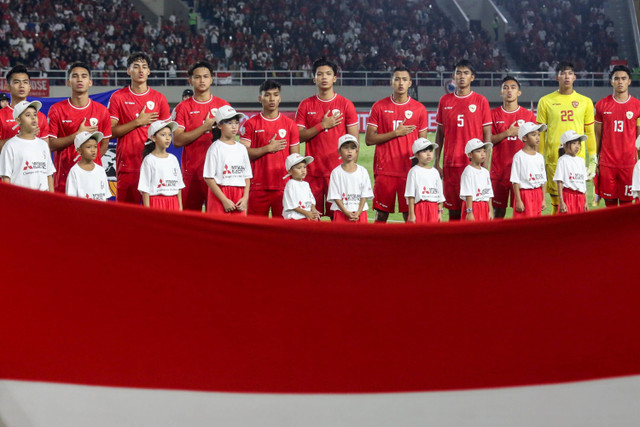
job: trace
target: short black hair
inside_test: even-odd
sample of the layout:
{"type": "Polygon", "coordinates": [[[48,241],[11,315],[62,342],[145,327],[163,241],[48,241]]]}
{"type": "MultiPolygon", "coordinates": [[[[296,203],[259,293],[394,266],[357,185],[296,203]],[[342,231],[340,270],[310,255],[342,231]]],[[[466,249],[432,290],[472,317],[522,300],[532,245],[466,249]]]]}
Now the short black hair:
{"type": "Polygon", "coordinates": [[[410,80],[412,76],[411,73],[411,72],[408,67],[404,66],[398,66],[393,70],[391,74],[391,78],[393,78],[394,74],[397,72],[407,72],[409,75],[410,80]]]}
{"type": "Polygon", "coordinates": [[[137,61],[142,60],[146,61],[147,65],[151,68],[151,59],[146,53],[139,51],[141,52],[136,52],[130,55],[127,60],[127,68],[129,68],[133,63],[137,61]]]}
{"type": "Polygon", "coordinates": [[[569,69],[575,72],[575,67],[573,63],[566,61],[562,61],[557,65],[556,70],[556,74],[558,74],[569,69]]]}
{"type": "Polygon", "coordinates": [[[18,74],[23,73],[27,75],[30,80],[31,77],[27,69],[24,65],[20,64],[15,66],[7,72],[6,77],[7,82],[10,83],[11,79],[11,78],[14,74],[18,74]]]}
{"type": "Polygon", "coordinates": [[[281,90],[281,84],[278,82],[274,80],[266,80],[260,85],[259,92],[261,93],[265,91],[276,89],[281,90]]]}
{"type": "Polygon", "coordinates": [[[521,86],[519,82],[514,76],[508,75],[502,79],[502,81],[501,85],[508,81],[514,81],[517,85],[519,90],[521,86]]]}
{"type": "Polygon", "coordinates": [[[611,80],[616,72],[620,71],[625,72],[628,74],[629,79],[633,78],[631,77],[631,71],[627,66],[623,65],[615,65],[609,74],[609,80],[611,80]]]}
{"type": "Polygon", "coordinates": [[[189,89],[185,89],[182,94],[182,97],[195,95],[193,90],[188,88],[189,89]]]}
{"type": "Polygon", "coordinates": [[[331,67],[334,73],[334,75],[337,75],[338,71],[338,67],[336,63],[330,60],[329,61],[326,57],[322,57],[313,62],[312,67],[312,72],[313,76],[315,76],[317,69],[322,66],[327,66],[331,67]]]}
{"type": "Polygon", "coordinates": [[[191,77],[196,69],[199,68],[207,68],[210,72],[213,77],[214,71],[213,67],[210,62],[204,61],[200,61],[191,65],[188,70],[188,76],[191,77]]]}
{"type": "Polygon", "coordinates": [[[87,70],[89,74],[89,75],[91,79],[91,74],[92,70],[90,65],[88,63],[82,62],[76,62],[72,63],[68,70],[67,74],[67,78],[71,77],[72,70],[76,68],[83,68],[87,70]]]}
{"type": "Polygon", "coordinates": [[[471,62],[465,59],[464,59],[457,62],[454,67],[454,71],[458,68],[467,68],[471,71],[472,75],[475,75],[475,69],[471,63],[471,62]]]}

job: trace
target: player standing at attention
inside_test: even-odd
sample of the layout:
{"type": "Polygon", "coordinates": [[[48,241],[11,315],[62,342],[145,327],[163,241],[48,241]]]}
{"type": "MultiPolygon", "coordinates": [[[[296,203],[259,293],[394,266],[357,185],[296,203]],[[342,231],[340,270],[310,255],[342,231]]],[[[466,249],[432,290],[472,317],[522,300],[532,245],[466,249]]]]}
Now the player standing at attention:
{"type": "MultiPolygon", "coordinates": [[[[6,77],[10,92],[11,98],[11,103],[4,108],[0,109],[0,151],[7,140],[18,134],[19,127],[13,117],[14,107],[20,102],[25,101],[30,92],[30,76],[25,66],[21,65],[17,65],[7,72],[6,77]]],[[[49,132],[47,118],[44,113],[38,111],[37,115],[38,119],[38,128],[36,132],[36,136],[48,143],[48,136],[49,132]]]]}
{"type": "Polygon", "coordinates": [[[116,149],[117,202],[140,204],[141,200],[141,193],[137,190],[142,159],[141,153],[147,140],[147,131],[150,124],[158,120],[167,120],[170,116],[170,111],[168,103],[164,95],[148,87],[147,81],[150,74],[150,59],[145,53],[137,52],[128,57],[127,64],[127,73],[131,78],[131,84],[113,93],[109,102],[109,109],[113,136],[118,138],[116,149]]]}
{"type": "MultiPolygon", "coordinates": [[[[556,68],[556,79],[559,85],[558,90],[541,98],[538,103],[537,110],[537,123],[547,124],[547,130],[541,133],[539,151],[545,158],[547,177],[554,177],[558,159],[558,151],[560,147],[560,138],[563,133],[569,130],[573,130],[579,134],[587,135],[586,146],[591,157],[588,180],[595,176],[596,156],[596,145],[594,129],[594,108],[592,100],[576,92],[573,87],[576,77],[574,65],[568,62],[560,62],[556,68]]],[[[558,194],[555,180],[549,180],[547,189],[551,197],[552,214],[556,214],[558,210],[558,194]]],[[[584,160],[586,155],[585,147],[582,145],[577,155],[584,160]]]]}
{"type": "Polygon", "coordinates": [[[267,80],[260,85],[258,101],[262,104],[262,112],[246,121],[240,130],[240,142],[246,143],[253,173],[250,196],[248,202],[247,215],[255,215],[268,216],[271,210],[272,217],[282,217],[283,204],[283,195],[285,184],[282,178],[282,172],[286,167],[285,163],[288,156],[294,153],[299,153],[299,132],[295,122],[279,112],[279,105],[281,101],[281,86],[277,81],[267,80]]]}
{"type": "Polygon", "coordinates": [[[109,140],[112,135],[109,111],[100,103],[93,101],[89,98],[89,89],[92,85],[91,72],[90,66],[85,63],[78,62],[71,65],[68,72],[67,86],[71,87],[71,98],[53,104],[49,111],[49,146],[54,155],[54,163],[56,170],[54,177],[54,187],[57,192],[65,192],[67,178],[72,167],[76,162],[78,155],[74,142],[76,136],[83,132],[95,133],[100,132],[104,139],[98,143],[98,152],[94,162],[101,166],[101,157],[107,152],[109,140]]]}
{"type": "Polygon", "coordinates": [[[468,141],[475,138],[485,142],[491,142],[491,114],[489,104],[485,97],[472,91],[471,84],[475,78],[475,72],[470,62],[466,60],[461,60],[456,64],[453,76],[456,86],[456,92],[444,95],[440,100],[436,117],[437,128],[435,141],[438,146],[435,153],[435,166],[443,178],[445,200],[444,205],[449,211],[449,220],[459,220],[461,215],[460,182],[463,170],[469,163],[469,158],[465,153],[465,147],[468,141]],[[441,169],[440,164],[440,155],[443,150],[444,154],[441,169]]]}
{"type": "Polygon", "coordinates": [[[609,207],[632,202],[632,178],[636,157],[635,141],[640,132],[637,121],[640,117],[640,101],[629,94],[629,87],[631,83],[631,73],[628,67],[621,65],[616,65],[609,74],[610,82],[613,87],[613,94],[606,97],[597,102],[595,106],[595,134],[598,156],[598,167],[599,195],[605,199],[605,205],[609,207]]]}
{"type": "Polygon", "coordinates": [[[184,209],[202,212],[202,206],[207,204],[208,187],[203,177],[203,171],[206,154],[212,143],[212,130],[215,126],[215,117],[219,108],[230,103],[211,94],[211,86],[213,82],[213,68],[210,63],[202,61],[192,64],[188,71],[189,83],[193,88],[193,96],[179,103],[175,109],[175,120],[179,127],[174,133],[174,138],[173,142],[175,147],[182,147],[182,170],[185,187],[182,192],[182,197],[184,209]]]}
{"type": "Polygon", "coordinates": [[[317,202],[317,208],[320,213],[331,217],[330,202],[326,199],[331,171],[341,163],[335,151],[338,140],[341,136],[348,133],[356,138],[359,137],[358,119],[354,105],[351,101],[334,92],[334,85],[337,80],[337,64],[324,58],[315,61],[312,66],[313,80],[317,87],[319,93],[306,99],[301,102],[296,113],[296,120],[299,130],[300,142],[306,142],[305,155],[314,157],[314,162],[308,166],[308,181],[317,202]]]}
{"type": "Polygon", "coordinates": [[[392,95],[376,102],[372,107],[368,121],[365,141],[367,145],[375,145],[374,164],[374,196],[373,207],[376,211],[376,222],[383,223],[387,221],[389,214],[394,212],[396,197],[398,198],[398,208],[406,222],[408,215],[408,208],[407,201],[404,196],[408,173],[411,168],[412,144],[418,138],[426,138],[428,126],[427,113],[426,108],[419,102],[411,98],[408,94],[409,89],[412,85],[410,70],[405,67],[397,67],[391,76],[392,95]]]}
{"type": "Polygon", "coordinates": [[[527,122],[536,122],[535,116],[531,111],[518,105],[518,98],[521,94],[520,84],[514,76],[506,76],[502,81],[500,94],[503,101],[503,105],[491,110],[492,124],[492,132],[491,141],[494,145],[492,150],[490,174],[494,193],[493,205],[494,209],[494,218],[500,219],[504,218],[510,199],[512,208],[515,200],[510,179],[513,156],[525,146],[518,136],[519,126],[527,122]]]}

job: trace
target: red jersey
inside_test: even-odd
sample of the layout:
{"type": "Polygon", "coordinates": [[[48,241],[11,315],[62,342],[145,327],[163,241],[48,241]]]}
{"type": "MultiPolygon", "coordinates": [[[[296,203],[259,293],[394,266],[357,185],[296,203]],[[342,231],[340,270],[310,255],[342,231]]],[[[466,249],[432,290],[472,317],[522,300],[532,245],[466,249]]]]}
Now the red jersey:
{"type": "MultiPolygon", "coordinates": [[[[175,108],[175,120],[184,131],[188,132],[202,125],[209,114],[214,118],[218,109],[225,105],[231,105],[226,101],[211,95],[211,98],[205,102],[196,101],[193,96],[179,103],[175,108]]],[[[206,131],[193,142],[183,147],[181,164],[183,173],[193,174],[202,178],[204,163],[207,151],[212,143],[212,135],[211,131],[206,131]]]]}
{"type": "MultiPolygon", "coordinates": [[[[104,138],[111,138],[112,134],[110,116],[107,108],[101,104],[90,99],[87,105],[81,108],[76,107],[71,104],[70,99],[66,99],[51,106],[49,113],[49,138],[59,138],[68,136],[76,132],[82,123],[93,126],[97,126],[99,131],[104,134],[104,138]]],[[[73,143],[60,151],[54,151],[54,163],[56,170],[54,177],[54,184],[56,188],[60,187],[64,188],[70,169],[76,162],[77,152],[73,143]]],[[[95,163],[102,165],[100,154],[96,158],[95,163]]]]}
{"type": "MultiPolygon", "coordinates": [[[[164,95],[159,92],[149,88],[143,93],[138,94],[133,92],[130,87],[125,87],[113,93],[110,99],[108,108],[111,118],[116,120],[121,124],[125,124],[137,118],[144,107],[146,113],[155,112],[159,114],[158,120],[167,120],[171,117],[168,103],[164,95]]],[[[123,172],[134,172],[140,170],[144,145],[148,138],[148,126],[142,126],[136,128],[122,137],[118,138],[116,148],[116,171],[123,172]]]]}
{"type": "Polygon", "coordinates": [[[273,119],[266,118],[260,113],[247,120],[240,129],[240,138],[249,142],[251,148],[259,148],[268,145],[275,134],[277,140],[287,139],[287,148],[274,153],[269,153],[251,162],[253,177],[251,181],[251,189],[274,190],[284,190],[286,182],[282,178],[286,173],[285,161],[290,152],[290,147],[299,144],[299,132],[295,122],[282,114],[273,119]]]}
{"type": "Polygon", "coordinates": [[[472,91],[467,96],[459,96],[454,93],[444,95],[439,102],[436,118],[436,123],[443,126],[445,146],[443,162],[444,166],[462,167],[469,164],[468,156],[464,152],[465,145],[471,138],[477,138],[484,141],[483,132],[483,126],[492,125],[489,103],[485,97],[472,91]]]}
{"type": "Polygon", "coordinates": [[[327,111],[331,111],[330,116],[339,113],[345,117],[341,125],[322,131],[306,142],[305,154],[314,157],[314,161],[308,167],[308,175],[314,177],[329,177],[333,169],[342,163],[337,152],[339,138],[347,133],[347,128],[358,124],[358,117],[353,103],[339,94],[335,94],[331,100],[322,100],[316,95],[303,100],[300,104],[296,113],[296,122],[299,127],[307,129],[319,124],[327,111]]]}
{"type": "Polygon", "coordinates": [[[382,175],[406,178],[407,174],[411,168],[412,144],[418,138],[419,132],[426,131],[428,127],[427,111],[423,104],[409,97],[407,101],[401,104],[394,101],[392,96],[376,102],[372,107],[368,121],[368,126],[376,127],[378,134],[392,132],[404,121],[405,126],[415,125],[417,130],[407,135],[394,138],[375,147],[374,162],[374,175],[382,175]]]}
{"type": "MultiPolygon", "coordinates": [[[[492,180],[510,181],[511,168],[513,160],[513,156],[524,147],[524,143],[516,136],[504,138],[500,143],[494,144],[491,156],[490,174],[492,180]]],[[[523,107],[519,106],[515,111],[508,112],[501,106],[491,110],[492,124],[492,134],[495,135],[504,132],[516,121],[518,127],[527,122],[536,123],[536,119],[533,113],[529,110],[523,107]]]]}
{"type": "MultiPolygon", "coordinates": [[[[0,139],[7,140],[17,135],[19,131],[19,126],[13,118],[13,113],[14,109],[9,105],[0,110],[0,122],[1,126],[0,135],[0,139]]],[[[49,128],[46,115],[39,111],[37,112],[39,131],[38,137],[47,140],[49,133],[49,128]]]]}
{"type": "Polygon", "coordinates": [[[614,99],[612,94],[596,102],[595,108],[596,112],[595,117],[596,122],[601,123],[602,127],[601,148],[599,158],[599,164],[610,167],[632,167],[636,164],[637,152],[635,146],[637,121],[640,116],[640,100],[630,96],[626,102],[619,102],[614,99]]]}

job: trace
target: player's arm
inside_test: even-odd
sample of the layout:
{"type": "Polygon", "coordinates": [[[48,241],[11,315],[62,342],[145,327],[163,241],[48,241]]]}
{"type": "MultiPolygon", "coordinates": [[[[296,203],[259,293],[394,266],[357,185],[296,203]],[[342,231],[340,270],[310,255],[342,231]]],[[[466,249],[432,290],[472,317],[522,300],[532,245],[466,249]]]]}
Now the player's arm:
{"type": "Polygon", "coordinates": [[[372,125],[368,125],[366,131],[365,142],[368,146],[381,144],[386,142],[394,138],[407,135],[411,133],[416,129],[416,125],[412,125],[404,126],[406,119],[399,124],[397,128],[392,131],[386,133],[380,134],[377,131],[377,127],[372,125]]]}
{"type": "Polygon", "coordinates": [[[359,140],[359,126],[360,125],[356,124],[347,127],[347,133],[353,136],[357,139],[359,140]]]}
{"type": "Polygon", "coordinates": [[[434,156],[434,166],[439,173],[442,178],[443,176],[443,171],[440,165],[441,161],[440,160],[440,156],[442,151],[444,147],[445,140],[444,139],[444,133],[442,125],[438,124],[435,137],[435,143],[439,146],[435,149],[434,156]]]}
{"type": "Polygon", "coordinates": [[[185,131],[185,129],[179,126],[174,132],[174,137],[173,142],[176,147],[181,147],[189,145],[201,136],[208,131],[211,131],[215,122],[215,117],[212,117],[210,112],[209,112],[203,124],[189,131],[185,131]]]}
{"type": "MultiPolygon", "coordinates": [[[[302,126],[298,125],[299,129],[300,142],[305,142],[311,139],[326,129],[330,129],[342,123],[344,119],[344,115],[329,116],[330,111],[328,110],[322,118],[320,122],[313,126],[309,128],[305,128],[302,126]]],[[[357,136],[357,134],[353,136],[357,136]]]]}
{"type": "Polygon", "coordinates": [[[596,122],[594,124],[594,133],[596,144],[596,153],[599,154],[601,150],[602,136],[602,123],[596,122]]]}
{"type": "MultiPolygon", "coordinates": [[[[504,140],[509,137],[517,136],[518,132],[518,127],[516,126],[517,122],[515,120],[505,131],[495,134],[491,134],[490,142],[495,145],[496,145],[504,140]]],[[[484,127],[483,132],[484,134],[484,127]]]]}
{"type": "MultiPolygon", "coordinates": [[[[73,144],[75,138],[79,133],[84,132],[88,132],[93,133],[99,131],[98,126],[88,126],[85,124],[89,121],[88,117],[87,119],[83,120],[76,132],[73,133],[64,137],[49,138],[49,145],[50,151],[59,151],[73,144]]],[[[100,152],[102,156],[108,147],[108,138],[100,142],[100,152]],[[106,147],[103,153],[103,145],[105,145],[106,140],[106,147]]]]}
{"type": "Polygon", "coordinates": [[[486,142],[491,142],[492,138],[491,127],[491,125],[484,125],[483,128],[483,141],[486,142]]]}
{"type": "MultiPolygon", "coordinates": [[[[545,124],[548,126],[547,119],[546,104],[540,99],[537,105],[538,109],[536,117],[536,122],[539,124],[545,124]]],[[[540,132],[539,137],[540,135],[540,140],[538,150],[538,152],[544,156],[545,152],[546,140],[546,136],[548,131],[547,127],[547,131],[540,132]]]]}
{"type": "MultiPolygon", "coordinates": [[[[283,139],[276,139],[277,134],[274,134],[272,138],[270,139],[268,144],[261,147],[254,148],[250,147],[247,148],[249,159],[253,161],[265,155],[281,151],[287,147],[287,140],[283,139]]],[[[244,138],[240,138],[246,141],[250,141],[244,138]]]]}
{"type": "Polygon", "coordinates": [[[129,133],[138,127],[145,126],[149,125],[155,121],[158,120],[159,114],[155,112],[151,113],[146,113],[146,105],[140,112],[136,118],[126,123],[120,124],[119,120],[112,117],[111,119],[112,133],[114,138],[119,138],[129,133]]]}

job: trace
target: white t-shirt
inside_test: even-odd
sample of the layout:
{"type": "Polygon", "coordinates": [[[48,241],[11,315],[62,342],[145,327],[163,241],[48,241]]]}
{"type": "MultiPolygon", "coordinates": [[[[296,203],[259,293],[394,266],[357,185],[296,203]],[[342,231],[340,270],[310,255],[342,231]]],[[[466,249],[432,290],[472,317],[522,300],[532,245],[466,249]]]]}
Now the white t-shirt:
{"type": "Polygon", "coordinates": [[[519,184],[521,189],[532,189],[541,187],[547,180],[544,160],[544,156],[538,152],[532,155],[521,150],[514,155],[511,171],[510,182],[513,183],[519,184]]]}
{"type": "Polygon", "coordinates": [[[304,215],[292,210],[296,208],[301,208],[307,211],[311,211],[311,206],[316,204],[315,199],[307,182],[290,179],[285,186],[283,196],[283,218],[297,220],[306,218],[304,215]]]}
{"type": "Polygon", "coordinates": [[[77,162],[70,170],[66,182],[66,194],[72,196],[102,201],[106,201],[111,195],[109,188],[106,172],[102,166],[95,164],[93,170],[89,171],[82,169],[77,162]]]}
{"type": "Polygon", "coordinates": [[[18,136],[14,136],[6,142],[0,154],[0,176],[5,176],[9,177],[11,183],[20,186],[38,190],[49,191],[48,181],[48,177],[54,174],[56,170],[53,164],[48,144],[44,140],[37,138],[30,140],[23,139],[18,136]]]}
{"type": "MultiPolygon", "coordinates": [[[[355,212],[359,209],[361,198],[369,199],[373,198],[373,194],[370,177],[366,169],[358,164],[356,171],[349,173],[344,170],[341,165],[331,171],[327,199],[331,201],[341,199],[346,211],[355,212]]],[[[333,201],[330,209],[335,211],[340,209],[336,203],[333,201]]],[[[368,205],[366,202],[362,211],[368,210],[368,205]]]]}
{"type": "Polygon", "coordinates": [[[632,190],[634,197],[639,198],[640,198],[640,160],[638,160],[635,166],[633,171],[632,186],[632,190]]]}
{"type": "Polygon", "coordinates": [[[245,179],[253,177],[248,152],[245,146],[237,142],[233,144],[227,144],[219,140],[215,140],[211,145],[207,151],[204,165],[203,178],[213,178],[218,185],[226,186],[245,187],[246,184],[245,179]]]}
{"type": "Polygon", "coordinates": [[[583,193],[586,193],[586,180],[587,172],[584,159],[578,156],[572,156],[565,154],[558,159],[556,170],[553,180],[562,182],[564,187],[583,193]]]}
{"type": "Polygon", "coordinates": [[[426,201],[439,203],[445,201],[442,181],[438,172],[435,168],[425,168],[415,164],[410,170],[407,177],[407,181],[405,191],[405,198],[414,197],[416,203],[420,201],[426,201]]]}
{"type": "Polygon", "coordinates": [[[472,196],[472,202],[488,202],[494,195],[491,183],[489,171],[483,167],[477,169],[470,165],[465,167],[461,177],[460,198],[465,201],[467,196],[472,196]]]}
{"type": "Polygon", "coordinates": [[[176,157],[172,154],[168,152],[168,157],[164,158],[158,157],[151,153],[144,157],[141,167],[138,187],[138,191],[148,193],[150,197],[159,195],[166,196],[174,196],[178,194],[179,190],[185,187],[183,180],[179,163],[176,157]]]}

